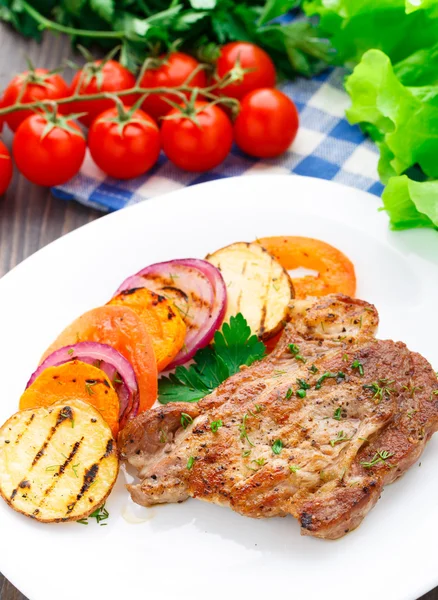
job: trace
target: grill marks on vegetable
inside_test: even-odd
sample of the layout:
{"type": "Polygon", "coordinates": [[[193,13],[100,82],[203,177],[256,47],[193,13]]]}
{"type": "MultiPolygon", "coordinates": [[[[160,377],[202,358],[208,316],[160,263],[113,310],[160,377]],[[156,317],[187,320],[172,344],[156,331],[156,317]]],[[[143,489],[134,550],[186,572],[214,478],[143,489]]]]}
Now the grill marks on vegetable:
{"type": "Polygon", "coordinates": [[[73,415],[73,410],[68,406],[66,406],[60,410],[55,425],[52,427],[50,432],[40,449],[35,456],[32,462],[32,466],[35,466],[36,464],[44,454],[45,451],[49,443],[55,434],[59,426],[68,419],[74,424],[73,415]]]}
{"type": "Polygon", "coordinates": [[[64,474],[67,468],[70,464],[77,453],[84,439],[82,436],[81,439],[74,444],[69,454],[62,465],[60,466],[58,470],[53,476],[54,480],[50,486],[44,491],[44,495],[47,499],[53,490],[60,480],[60,479],[64,474]]]}
{"type": "MultiPolygon", "coordinates": [[[[109,438],[106,444],[105,452],[97,462],[84,470],[81,487],[74,501],[67,506],[66,517],[73,511],[76,505],[89,491],[96,479],[98,475],[101,462],[112,455],[116,450],[113,439],[109,438]]],[[[44,490],[42,499],[39,505],[41,507],[50,501],[50,496],[73,460],[78,453],[84,441],[83,435],[79,440],[74,443],[68,455],[63,462],[53,473],[53,481],[49,487],[44,490]]],[[[71,406],[64,406],[59,411],[55,425],[51,429],[41,447],[33,459],[31,465],[31,470],[44,455],[47,448],[60,426],[67,421],[74,424],[74,414],[71,406]]],[[[13,502],[20,490],[31,488],[31,484],[28,479],[23,479],[12,492],[9,500],[13,502]]],[[[16,443],[22,437],[32,422],[35,415],[33,413],[26,424],[27,428],[17,437],[16,443]]],[[[38,514],[39,510],[37,508],[34,514],[38,514]]],[[[76,469],[74,474],[78,477],[76,469]]]]}
{"type": "MultiPolygon", "coordinates": [[[[32,460],[31,467],[35,466],[44,454],[47,447],[61,424],[68,419],[73,420],[73,411],[69,406],[65,406],[59,411],[56,423],[51,429],[43,444],[32,460]]],[[[26,424],[26,427],[17,437],[14,443],[18,443],[22,436],[26,433],[36,414],[33,413],[30,417],[26,424]]],[[[11,492],[10,500],[13,501],[17,494],[18,488],[27,487],[24,482],[28,480],[22,480],[15,489],[11,492]]]]}
{"type": "Polygon", "coordinates": [[[76,505],[89,491],[91,487],[96,480],[99,471],[100,465],[104,459],[108,458],[115,450],[113,440],[109,439],[107,442],[105,452],[98,461],[85,470],[84,472],[81,489],[80,490],[76,497],[76,500],[72,504],[68,505],[66,515],[67,515],[73,511],[76,505]]]}
{"type": "Polygon", "coordinates": [[[19,442],[22,437],[27,431],[32,422],[35,417],[35,416],[34,412],[29,418],[30,419],[26,422],[25,427],[17,436],[15,440],[15,444],[19,443],[19,442]]]}

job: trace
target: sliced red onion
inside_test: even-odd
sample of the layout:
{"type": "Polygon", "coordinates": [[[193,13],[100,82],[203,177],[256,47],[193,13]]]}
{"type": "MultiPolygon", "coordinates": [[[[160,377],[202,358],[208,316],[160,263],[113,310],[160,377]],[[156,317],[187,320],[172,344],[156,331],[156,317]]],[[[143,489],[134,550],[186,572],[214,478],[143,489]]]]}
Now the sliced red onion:
{"type": "Polygon", "coordinates": [[[184,347],[167,368],[171,369],[190,360],[198,349],[205,347],[212,339],[216,330],[221,326],[226,310],[226,287],[220,271],[207,261],[199,259],[179,259],[150,265],[124,281],[115,294],[134,288],[145,287],[168,298],[175,304],[187,326],[187,330],[184,347]]]}
{"type": "Polygon", "coordinates": [[[124,423],[128,417],[137,416],[139,405],[139,397],[137,380],[133,368],[127,359],[115,349],[109,345],[95,342],[80,342],[74,345],[63,347],[49,355],[32,375],[26,386],[28,388],[46,368],[60,365],[73,360],[78,360],[96,366],[106,373],[112,382],[119,398],[120,408],[119,421],[124,423]]]}

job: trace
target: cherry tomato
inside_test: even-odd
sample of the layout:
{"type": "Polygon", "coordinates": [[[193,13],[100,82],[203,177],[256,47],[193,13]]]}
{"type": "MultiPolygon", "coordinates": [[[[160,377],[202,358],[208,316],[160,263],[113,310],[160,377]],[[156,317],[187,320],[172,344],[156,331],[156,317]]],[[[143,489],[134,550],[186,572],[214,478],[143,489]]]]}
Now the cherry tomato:
{"type": "MultiPolygon", "coordinates": [[[[78,93],[82,95],[87,94],[95,94],[101,92],[115,92],[129,89],[135,86],[135,78],[133,74],[118,62],[113,60],[108,60],[105,62],[101,60],[97,60],[85,69],[78,71],[73,79],[70,88],[70,94],[78,93]]],[[[87,114],[79,119],[85,126],[89,127],[95,118],[106,110],[114,107],[114,101],[107,99],[102,100],[84,101],[79,101],[66,105],[64,111],[68,109],[69,114],[86,112],[87,114]]],[[[135,96],[128,95],[123,97],[123,101],[127,104],[131,104],[135,102],[135,96]]]]}
{"type": "Polygon", "coordinates": [[[265,158],[278,156],[289,148],[297,133],[299,122],[298,112],[293,102],[283,93],[275,89],[260,89],[250,93],[242,100],[239,114],[235,122],[234,129],[235,140],[237,144],[243,151],[252,156],[265,158]]]}
{"type": "Polygon", "coordinates": [[[7,148],[4,143],[0,140],[0,195],[5,193],[11,181],[13,172],[11,156],[7,148]]]}
{"type": "Polygon", "coordinates": [[[224,160],[230,151],[233,139],[233,131],[231,123],[225,112],[216,105],[210,105],[206,102],[196,101],[194,107],[196,114],[194,118],[197,122],[183,114],[178,118],[179,109],[172,109],[163,122],[161,129],[161,136],[163,149],[168,158],[177,166],[188,171],[204,171],[214,168],[224,160]]]}
{"type": "Polygon", "coordinates": [[[20,124],[13,141],[13,155],[17,166],[24,176],[32,182],[44,186],[53,186],[62,184],[69,180],[79,171],[85,155],[86,143],[81,131],[77,124],[58,115],[55,122],[50,130],[48,130],[49,123],[46,115],[34,114],[20,124]]]}
{"type": "Polygon", "coordinates": [[[221,79],[234,68],[237,76],[239,73],[239,69],[252,69],[246,73],[242,73],[239,80],[220,89],[220,93],[226,96],[241,99],[248,93],[256,89],[274,87],[276,82],[276,74],[275,67],[271,59],[267,53],[259,47],[253,44],[245,42],[234,42],[224,45],[221,49],[221,53],[217,62],[217,74],[221,79]]]}
{"type": "MultiPolygon", "coordinates": [[[[48,99],[49,100],[56,100],[68,96],[69,92],[67,84],[59,74],[50,74],[48,70],[44,69],[36,69],[33,71],[27,71],[14,77],[5,90],[1,104],[5,107],[15,104],[24,87],[24,91],[21,97],[21,103],[27,103],[48,99]]],[[[16,131],[19,125],[28,117],[35,113],[30,110],[22,110],[7,115],[3,118],[12,131],[16,131]]]]}
{"type": "Polygon", "coordinates": [[[102,113],[93,123],[89,131],[88,140],[89,149],[92,157],[98,166],[107,174],[118,179],[130,179],[141,175],[150,169],[157,161],[160,151],[160,133],[157,125],[151,117],[141,110],[136,110],[131,116],[131,120],[124,123],[117,119],[118,112],[115,107],[102,113]]]}
{"type": "MultiPolygon", "coordinates": [[[[156,68],[151,68],[147,70],[141,80],[140,85],[142,88],[175,87],[182,85],[194,70],[200,63],[194,58],[181,52],[174,52],[167,56],[160,57],[160,65],[156,68]]],[[[150,94],[142,104],[142,108],[156,120],[170,112],[171,106],[162,98],[168,98],[179,104],[181,98],[168,94],[150,94]]],[[[193,76],[189,83],[190,87],[206,87],[206,77],[205,72],[201,70],[193,76]]],[[[189,93],[185,93],[187,98],[189,93]]]]}

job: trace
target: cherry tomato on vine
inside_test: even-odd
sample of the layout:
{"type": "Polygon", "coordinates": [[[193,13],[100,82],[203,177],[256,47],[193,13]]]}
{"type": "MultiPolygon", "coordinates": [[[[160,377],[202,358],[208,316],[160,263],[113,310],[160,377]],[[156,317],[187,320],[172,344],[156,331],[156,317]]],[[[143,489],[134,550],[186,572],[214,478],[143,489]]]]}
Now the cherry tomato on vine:
{"type": "Polygon", "coordinates": [[[268,54],[261,48],[253,44],[246,42],[232,42],[223,46],[216,66],[218,77],[222,79],[228,72],[233,72],[237,79],[236,81],[220,89],[220,93],[225,96],[241,99],[248,93],[256,89],[274,87],[276,82],[276,73],[274,64],[268,54]],[[250,69],[249,72],[244,73],[242,69],[250,69]]]}
{"type": "Polygon", "coordinates": [[[298,112],[293,102],[283,93],[275,89],[260,89],[252,92],[245,96],[241,103],[240,111],[234,125],[234,134],[236,143],[243,151],[252,156],[264,158],[274,157],[279,155],[287,150],[296,136],[299,124],[298,112]]]}
{"type": "MultiPolygon", "coordinates": [[[[147,69],[140,82],[141,88],[174,87],[181,86],[200,64],[195,58],[181,52],[174,52],[167,56],[165,54],[158,59],[158,63],[156,67],[152,64],[151,68],[147,69]]],[[[172,108],[163,98],[168,98],[179,104],[181,99],[177,95],[163,94],[150,94],[142,104],[142,108],[156,120],[170,112],[172,108]]],[[[206,87],[206,76],[204,71],[200,70],[193,77],[188,84],[192,87],[206,87]]],[[[188,99],[189,94],[185,92],[185,95],[188,99]]]]}
{"type": "Polygon", "coordinates": [[[88,142],[90,153],[96,164],[107,174],[118,179],[129,179],[142,175],[154,165],[158,158],[160,151],[160,133],[157,125],[151,117],[141,110],[130,111],[126,108],[120,118],[120,109],[113,108],[104,112],[95,119],[89,131],[88,142]]]}
{"type": "MultiPolygon", "coordinates": [[[[113,60],[99,60],[90,63],[83,69],[77,72],[70,86],[70,96],[77,92],[81,95],[96,94],[100,92],[115,92],[129,89],[135,86],[135,77],[131,72],[118,62],[113,60]]],[[[106,110],[114,107],[114,102],[110,99],[100,99],[102,100],[79,101],[71,103],[66,106],[70,114],[86,112],[87,114],[79,119],[85,126],[89,127],[95,118],[106,110]]],[[[131,95],[125,95],[122,100],[127,104],[131,104],[135,101],[135,97],[131,95]]]]}
{"type": "Polygon", "coordinates": [[[8,149],[0,139],[0,195],[4,194],[9,186],[12,178],[13,170],[11,157],[8,149]]]}
{"type": "MultiPolygon", "coordinates": [[[[27,103],[43,100],[56,100],[68,96],[69,92],[67,84],[59,74],[50,73],[47,69],[39,69],[27,71],[14,77],[4,91],[2,102],[2,107],[7,107],[16,103],[21,94],[21,103],[27,103]]],[[[22,110],[5,115],[4,120],[8,125],[12,131],[16,131],[19,125],[28,117],[34,113],[30,110],[22,110]]]]}
{"type": "Polygon", "coordinates": [[[223,110],[216,105],[212,105],[202,101],[196,101],[192,109],[172,109],[163,122],[161,129],[161,136],[163,149],[168,158],[177,166],[188,171],[205,171],[220,165],[230,152],[233,139],[233,129],[229,119],[223,110]]]}
{"type": "Polygon", "coordinates": [[[24,176],[32,182],[44,186],[53,186],[62,184],[69,180],[79,171],[85,155],[86,143],[82,133],[77,124],[60,115],[34,114],[24,121],[18,128],[14,138],[12,147],[14,159],[18,168],[24,176]]]}

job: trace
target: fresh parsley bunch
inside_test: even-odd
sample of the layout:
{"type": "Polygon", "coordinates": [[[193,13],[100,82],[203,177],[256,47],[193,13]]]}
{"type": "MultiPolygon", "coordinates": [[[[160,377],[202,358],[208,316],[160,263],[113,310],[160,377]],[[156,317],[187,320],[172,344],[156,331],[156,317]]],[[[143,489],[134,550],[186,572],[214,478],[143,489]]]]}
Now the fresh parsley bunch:
{"type": "Polygon", "coordinates": [[[177,367],[174,374],[159,379],[159,402],[165,404],[172,402],[196,402],[211,392],[230,376],[238,372],[242,365],[248,366],[264,357],[266,350],[265,346],[251,331],[243,315],[239,314],[230,318],[230,324],[225,323],[220,331],[215,332],[214,343],[198,351],[194,357],[194,363],[188,368],[181,366],[177,367]]]}
{"type": "Polygon", "coordinates": [[[250,41],[266,49],[282,73],[288,77],[299,73],[310,76],[318,72],[327,65],[331,52],[328,41],[319,37],[310,21],[296,20],[286,23],[275,21],[282,15],[298,10],[301,0],[246,0],[239,2],[232,0],[63,0],[0,0],[0,18],[10,23],[23,35],[39,39],[44,29],[67,33],[75,44],[79,42],[84,46],[99,45],[106,50],[117,45],[122,47],[121,62],[134,70],[151,51],[163,51],[178,40],[183,48],[198,55],[203,60],[214,60],[218,52],[218,45],[231,41],[250,41]]]}

